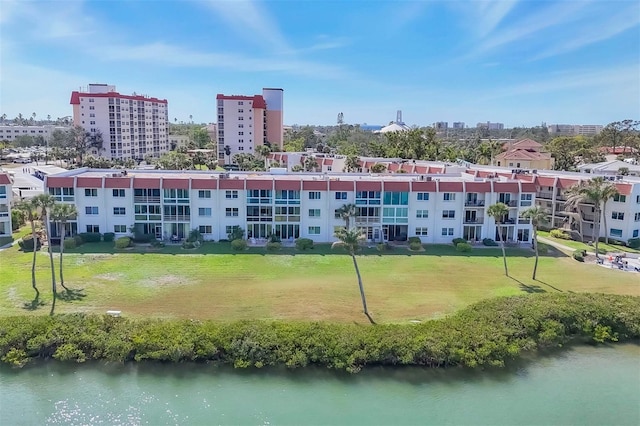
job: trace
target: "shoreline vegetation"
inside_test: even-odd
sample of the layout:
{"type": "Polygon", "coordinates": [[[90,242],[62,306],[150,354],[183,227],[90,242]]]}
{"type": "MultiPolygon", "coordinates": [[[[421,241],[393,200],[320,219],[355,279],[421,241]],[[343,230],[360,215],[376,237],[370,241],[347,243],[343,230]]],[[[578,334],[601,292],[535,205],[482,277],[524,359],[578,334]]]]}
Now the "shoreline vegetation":
{"type": "Polygon", "coordinates": [[[506,361],[537,350],[561,347],[573,343],[637,342],[640,338],[640,297],[604,294],[546,293],[487,299],[469,306],[445,318],[410,324],[359,325],[346,323],[254,320],[229,322],[174,319],[145,319],[87,314],[61,314],[53,316],[18,316],[0,317],[0,361],[16,367],[21,367],[37,359],[54,359],[67,362],[82,362],[92,360],[123,362],[157,361],[170,363],[189,362],[207,362],[243,368],[259,368],[269,366],[304,367],[314,365],[355,373],[367,366],[481,367],[490,366],[504,366],[506,361]]]}

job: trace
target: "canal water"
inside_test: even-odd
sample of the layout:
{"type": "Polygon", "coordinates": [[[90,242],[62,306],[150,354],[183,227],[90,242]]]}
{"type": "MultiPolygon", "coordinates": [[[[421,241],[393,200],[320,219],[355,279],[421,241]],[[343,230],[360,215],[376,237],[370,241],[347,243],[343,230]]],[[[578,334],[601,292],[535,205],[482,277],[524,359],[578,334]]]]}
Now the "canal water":
{"type": "Polygon", "coordinates": [[[124,365],[43,363],[18,370],[0,367],[0,425],[70,424],[74,425],[114,424],[291,425],[631,425],[640,425],[640,345],[617,345],[609,347],[581,347],[515,364],[499,370],[472,371],[463,369],[431,370],[415,368],[374,368],[352,375],[316,368],[293,370],[241,370],[201,365],[128,364],[124,365]]]}

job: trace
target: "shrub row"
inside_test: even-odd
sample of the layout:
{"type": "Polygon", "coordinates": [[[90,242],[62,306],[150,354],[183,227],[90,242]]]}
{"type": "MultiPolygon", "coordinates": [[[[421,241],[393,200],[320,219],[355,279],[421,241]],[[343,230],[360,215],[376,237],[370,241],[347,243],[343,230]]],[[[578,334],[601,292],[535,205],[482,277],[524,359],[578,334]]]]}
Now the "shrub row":
{"type": "Polygon", "coordinates": [[[482,241],[484,246],[498,246],[499,244],[495,241],[492,239],[488,238],[484,238],[482,241]]]}
{"type": "Polygon", "coordinates": [[[572,255],[572,256],[575,260],[580,262],[584,262],[585,251],[583,250],[575,250],[572,255]]]}
{"type": "Polygon", "coordinates": [[[0,361],[19,367],[36,358],[52,358],[65,361],[105,360],[119,362],[150,360],[168,362],[202,361],[245,367],[284,365],[291,368],[318,365],[355,372],[368,365],[416,365],[433,367],[460,366],[475,367],[488,365],[499,366],[524,352],[547,347],[556,347],[572,341],[622,341],[640,338],[640,297],[597,294],[540,294],[491,299],[477,303],[447,318],[416,324],[376,325],[338,324],[319,322],[255,321],[226,322],[156,319],[138,319],[82,314],[69,314],[53,316],[17,316],[0,318],[0,361]]]}
{"type": "Polygon", "coordinates": [[[558,239],[562,239],[567,240],[571,239],[571,236],[564,231],[565,230],[557,229],[552,229],[550,232],[550,236],[558,239]]]}

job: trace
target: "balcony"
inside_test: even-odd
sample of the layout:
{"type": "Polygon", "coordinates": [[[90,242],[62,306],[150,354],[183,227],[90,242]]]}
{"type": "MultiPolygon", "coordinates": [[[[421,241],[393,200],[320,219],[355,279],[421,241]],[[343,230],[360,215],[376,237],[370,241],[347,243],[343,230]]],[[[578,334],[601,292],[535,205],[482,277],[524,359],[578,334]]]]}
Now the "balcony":
{"type": "Polygon", "coordinates": [[[138,203],[142,204],[147,203],[152,203],[159,204],[160,202],[160,196],[134,196],[134,203],[138,203]]]}
{"type": "Polygon", "coordinates": [[[190,215],[164,215],[164,221],[186,221],[186,222],[190,221],[190,215]]]}
{"type": "Polygon", "coordinates": [[[464,224],[483,224],[484,222],[484,218],[480,217],[476,217],[478,218],[464,218],[463,221],[464,224]]]}
{"type": "Polygon", "coordinates": [[[380,217],[357,217],[355,221],[356,224],[378,224],[382,221],[380,217]]]}
{"type": "Polygon", "coordinates": [[[548,199],[553,199],[553,192],[549,191],[541,191],[537,194],[537,198],[548,199]]]}
{"type": "Polygon", "coordinates": [[[485,201],[483,200],[466,200],[465,203],[465,207],[474,207],[478,208],[486,206],[485,205],[485,201]]]}
{"type": "Polygon", "coordinates": [[[518,201],[516,200],[511,200],[506,203],[510,208],[514,208],[518,206],[518,201]]]}

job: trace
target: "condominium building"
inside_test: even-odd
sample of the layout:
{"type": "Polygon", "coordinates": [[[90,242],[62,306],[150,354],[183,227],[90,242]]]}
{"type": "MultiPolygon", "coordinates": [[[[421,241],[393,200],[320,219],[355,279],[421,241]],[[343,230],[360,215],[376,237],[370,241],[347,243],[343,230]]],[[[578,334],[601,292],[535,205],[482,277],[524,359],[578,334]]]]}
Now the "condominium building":
{"type": "Polygon", "coordinates": [[[167,100],[135,94],[131,95],[123,95],[117,92],[115,86],[104,84],[90,84],[86,91],[72,91],[70,103],[73,107],[73,115],[74,125],[81,126],[93,136],[101,134],[103,142],[102,149],[93,149],[91,154],[111,159],[130,159],[141,160],[148,156],[157,157],[170,150],[168,135],[168,104],[167,100]]]}
{"type": "Polygon", "coordinates": [[[479,128],[485,128],[489,130],[503,130],[504,128],[504,124],[502,123],[497,123],[486,121],[488,122],[481,122],[477,123],[476,127],[479,128]]]}
{"type": "Polygon", "coordinates": [[[218,158],[221,162],[232,163],[234,155],[244,153],[253,154],[258,146],[268,144],[282,148],[283,144],[283,89],[275,88],[264,88],[262,94],[249,96],[241,95],[231,95],[217,94],[217,104],[218,158]]]}
{"type": "MultiPolygon", "coordinates": [[[[448,243],[455,237],[477,240],[496,237],[498,228],[487,212],[488,206],[499,201],[509,205],[509,212],[500,229],[505,240],[528,242],[532,236],[530,223],[520,218],[520,212],[535,203],[536,186],[532,183],[502,176],[479,178],[469,173],[445,173],[426,175],[394,174],[376,175],[362,174],[284,173],[280,171],[259,173],[141,170],[115,173],[111,170],[78,169],[46,178],[46,190],[60,202],[74,203],[79,213],[77,219],[68,224],[70,232],[114,232],[120,236],[129,234],[132,229],[164,239],[175,237],[185,238],[192,229],[198,229],[207,240],[225,239],[235,225],[245,229],[247,238],[266,238],[274,233],[283,239],[309,238],[317,242],[333,242],[335,229],[345,224],[338,211],[343,205],[353,203],[358,207],[358,213],[352,222],[364,230],[370,242],[402,240],[418,235],[425,243],[448,243]]],[[[59,231],[53,228],[52,237],[59,235],[59,231]]]]}
{"type": "Polygon", "coordinates": [[[0,237],[7,237],[12,235],[12,230],[10,208],[12,197],[12,183],[9,174],[0,172],[0,237]]]}
{"type": "Polygon", "coordinates": [[[580,125],[558,124],[553,124],[548,126],[547,126],[549,135],[553,137],[560,136],[576,136],[574,135],[593,136],[599,134],[603,129],[603,125],[580,125]]]}
{"type": "Polygon", "coordinates": [[[0,125],[0,141],[7,141],[11,142],[22,136],[27,136],[35,138],[38,137],[42,137],[45,141],[49,141],[54,131],[57,130],[65,131],[70,128],[66,126],[44,125],[0,125]]]}

